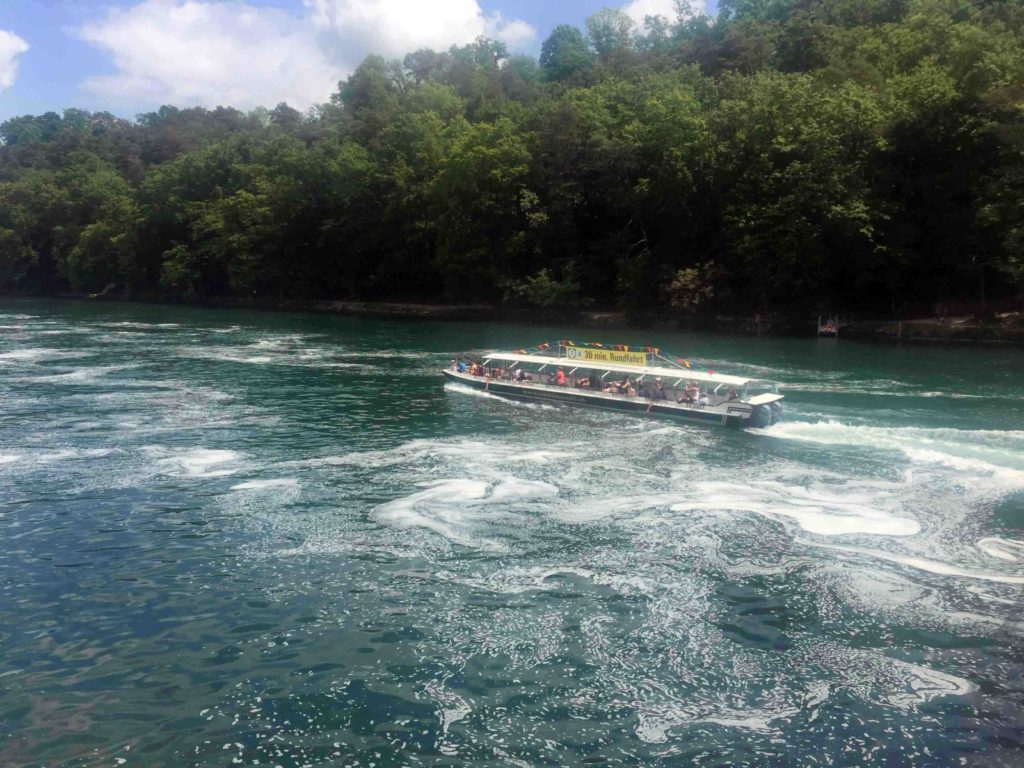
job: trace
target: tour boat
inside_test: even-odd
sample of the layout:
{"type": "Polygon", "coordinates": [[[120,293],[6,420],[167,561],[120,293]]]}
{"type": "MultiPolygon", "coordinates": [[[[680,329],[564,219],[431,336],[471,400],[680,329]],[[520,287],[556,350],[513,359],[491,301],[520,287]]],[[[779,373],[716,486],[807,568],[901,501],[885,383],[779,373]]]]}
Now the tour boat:
{"type": "Polygon", "coordinates": [[[493,351],[481,355],[479,363],[455,359],[443,373],[448,380],[507,398],[532,402],[556,403],[670,418],[676,420],[741,428],[762,428],[778,422],[782,417],[781,395],[773,382],[723,374],[712,370],[701,370],[690,360],[665,354],[659,348],[622,345],[584,344],[563,340],[509,352],[493,351]]]}

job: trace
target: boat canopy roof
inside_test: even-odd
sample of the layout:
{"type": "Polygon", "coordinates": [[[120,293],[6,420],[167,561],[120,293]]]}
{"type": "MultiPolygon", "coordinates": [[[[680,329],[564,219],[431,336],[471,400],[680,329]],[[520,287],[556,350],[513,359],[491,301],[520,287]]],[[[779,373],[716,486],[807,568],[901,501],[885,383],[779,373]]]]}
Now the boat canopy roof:
{"type": "Polygon", "coordinates": [[[679,379],[698,381],[741,387],[758,380],[685,368],[645,366],[608,363],[604,362],[576,360],[564,357],[546,356],[532,354],[496,352],[483,354],[484,361],[501,361],[547,365],[631,374],[638,376],[648,376],[674,380],[679,379]]]}

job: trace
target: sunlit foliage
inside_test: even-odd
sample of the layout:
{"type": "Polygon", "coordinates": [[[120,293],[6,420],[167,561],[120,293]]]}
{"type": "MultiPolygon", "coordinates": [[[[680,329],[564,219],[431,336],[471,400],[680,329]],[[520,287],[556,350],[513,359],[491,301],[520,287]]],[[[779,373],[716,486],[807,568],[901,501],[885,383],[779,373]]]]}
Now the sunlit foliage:
{"type": "Polygon", "coordinates": [[[12,118],[0,127],[0,290],[30,293],[82,292],[199,301],[216,297],[413,299],[560,306],[619,306],[636,312],[797,309],[826,305],[897,312],[908,305],[1017,296],[1024,287],[1024,7],[1010,0],[721,0],[718,19],[688,15],[650,19],[638,30],[621,12],[605,10],[588,19],[584,30],[562,25],[543,43],[539,62],[486,39],[442,52],[420,50],[397,62],[370,55],[327,102],[304,115],[285,104],[252,111],[163,108],[132,120],[78,110],[12,118]]]}

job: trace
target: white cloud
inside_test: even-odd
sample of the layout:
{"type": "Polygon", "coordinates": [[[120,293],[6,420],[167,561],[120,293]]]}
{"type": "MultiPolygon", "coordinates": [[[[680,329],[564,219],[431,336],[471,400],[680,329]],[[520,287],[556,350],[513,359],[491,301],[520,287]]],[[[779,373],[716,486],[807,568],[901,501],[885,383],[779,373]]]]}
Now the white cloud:
{"type": "Polygon", "coordinates": [[[18,57],[29,50],[29,44],[13,32],[0,30],[0,91],[7,89],[13,84],[17,77],[18,71],[18,57]]]}
{"type": "Polygon", "coordinates": [[[87,78],[81,86],[87,93],[117,103],[153,107],[161,104],[214,106],[230,105],[245,109],[263,104],[271,106],[285,100],[302,109],[330,94],[340,74],[320,51],[309,24],[279,9],[254,7],[243,2],[216,3],[193,0],[146,0],[131,8],[109,10],[105,17],[77,30],[83,40],[109,53],[118,73],[87,78]]]}
{"type": "MultiPolygon", "coordinates": [[[[633,0],[621,8],[638,26],[642,26],[647,16],[664,16],[671,21],[677,18],[676,0],[633,0]]],[[[703,6],[702,0],[689,0],[683,5],[691,13],[695,13],[701,10],[703,6]]]]}
{"type": "Polygon", "coordinates": [[[534,36],[534,29],[524,22],[517,20],[507,21],[499,14],[485,16],[476,0],[308,0],[304,0],[313,21],[324,34],[327,47],[348,64],[360,60],[368,53],[378,53],[387,57],[395,57],[422,47],[443,50],[454,44],[465,44],[482,35],[507,41],[510,45],[522,44],[534,36]]]}
{"type": "Polygon", "coordinates": [[[104,16],[78,29],[79,37],[111,55],[117,73],[90,77],[82,83],[82,90],[107,103],[150,109],[161,104],[214,106],[232,105],[243,109],[285,101],[301,109],[326,100],[338,84],[369,52],[395,57],[424,46],[442,50],[453,44],[466,44],[482,34],[504,40],[514,47],[534,38],[534,30],[525,22],[484,15],[476,0],[304,0],[304,16],[239,0],[143,0],[132,7],[108,10],[104,16]]]}

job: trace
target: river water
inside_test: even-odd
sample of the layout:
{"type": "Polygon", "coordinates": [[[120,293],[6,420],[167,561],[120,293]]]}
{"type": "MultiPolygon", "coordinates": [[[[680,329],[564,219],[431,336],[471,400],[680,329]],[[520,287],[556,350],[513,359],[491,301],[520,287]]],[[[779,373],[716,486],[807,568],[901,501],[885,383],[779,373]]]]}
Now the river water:
{"type": "Polygon", "coordinates": [[[409,322],[161,307],[5,300],[0,312],[0,766],[262,766],[884,765],[889,766],[1022,765],[1024,744],[1024,355],[1019,351],[873,346],[841,341],[626,332],[611,339],[580,329],[409,322]],[[506,401],[446,384],[437,372],[458,352],[592,338],[658,345],[718,370],[777,379],[787,395],[785,423],[750,433],[506,401]]]}

